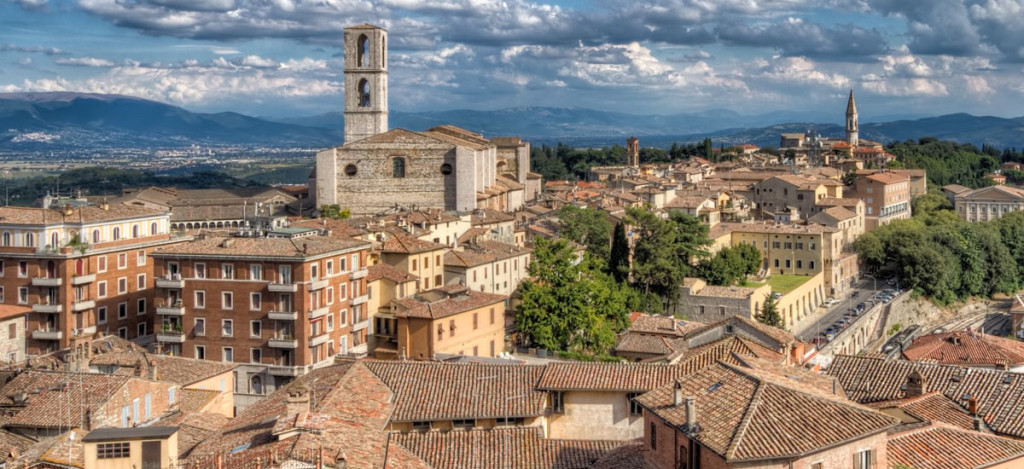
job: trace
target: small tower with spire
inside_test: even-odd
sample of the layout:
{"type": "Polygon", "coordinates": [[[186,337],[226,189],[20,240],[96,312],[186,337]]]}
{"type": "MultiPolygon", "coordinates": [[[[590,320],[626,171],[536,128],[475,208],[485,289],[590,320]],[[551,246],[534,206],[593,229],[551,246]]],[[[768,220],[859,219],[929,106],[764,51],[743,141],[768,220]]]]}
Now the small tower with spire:
{"type": "Polygon", "coordinates": [[[847,141],[851,147],[856,148],[859,142],[859,134],[858,115],[854,98],[853,90],[851,88],[849,96],[848,104],[846,112],[846,131],[847,141]]]}

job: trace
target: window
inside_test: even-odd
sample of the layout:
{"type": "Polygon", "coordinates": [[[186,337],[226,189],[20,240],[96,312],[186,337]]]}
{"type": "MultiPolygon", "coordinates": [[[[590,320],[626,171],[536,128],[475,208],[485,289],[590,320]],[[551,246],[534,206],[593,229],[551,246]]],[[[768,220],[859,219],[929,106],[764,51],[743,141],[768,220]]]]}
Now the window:
{"type": "Polygon", "coordinates": [[[119,269],[123,269],[127,268],[127,253],[119,253],[117,256],[117,268],[119,269]]]}
{"type": "Polygon", "coordinates": [[[342,326],[346,325],[348,320],[347,316],[348,312],[347,309],[344,309],[339,312],[339,316],[340,322],[338,323],[342,326]]]}
{"type": "Polygon", "coordinates": [[[0,261],[0,276],[3,276],[4,274],[5,261],[1,260],[0,261]]]}
{"type": "Polygon", "coordinates": [[[338,293],[339,293],[338,299],[341,301],[346,300],[348,297],[348,284],[346,283],[342,283],[339,287],[338,293]]]}
{"type": "Polygon", "coordinates": [[[440,168],[441,173],[446,176],[451,174],[453,170],[452,165],[449,163],[443,163],[440,168]]]}
{"type": "Polygon", "coordinates": [[[233,292],[222,292],[222,309],[233,309],[233,292]]]}
{"type": "Polygon", "coordinates": [[[222,319],[222,328],[221,335],[225,337],[229,337],[233,336],[233,319],[222,319]]]}
{"type": "Polygon", "coordinates": [[[11,323],[13,324],[9,324],[9,339],[15,339],[17,336],[17,324],[15,323],[11,323]]]}
{"type": "Polygon", "coordinates": [[[99,256],[97,259],[97,268],[98,272],[102,273],[107,271],[107,257],[105,256],[99,256]]]}
{"type": "Polygon", "coordinates": [[[127,327],[122,327],[118,328],[117,333],[119,338],[127,340],[128,339],[127,332],[127,327]]]}
{"type": "Polygon", "coordinates": [[[657,448],[656,423],[650,422],[649,426],[650,446],[651,450],[656,450],[657,448]]]}
{"type": "Polygon", "coordinates": [[[319,268],[318,264],[312,264],[310,268],[311,276],[311,278],[315,280],[319,278],[319,268]]]}
{"type": "Polygon", "coordinates": [[[146,265],[146,251],[144,250],[141,250],[137,251],[137,264],[138,266],[142,266],[146,265]]]}
{"type": "Polygon", "coordinates": [[[194,308],[205,308],[205,291],[194,291],[194,308]]]}
{"type": "Polygon", "coordinates": [[[356,175],[358,171],[357,167],[353,164],[349,164],[345,166],[344,170],[346,175],[350,177],[351,177],[356,175]]]}
{"type": "Polygon", "coordinates": [[[28,304],[28,287],[18,287],[18,304],[28,304]]]}
{"type": "Polygon", "coordinates": [[[346,272],[347,270],[347,258],[343,256],[342,255],[339,259],[339,272],[346,272]]]}
{"type": "Polygon", "coordinates": [[[139,298],[137,301],[137,315],[145,315],[146,313],[146,298],[139,298]]]}
{"type": "Polygon", "coordinates": [[[140,228],[138,224],[133,224],[132,227],[132,238],[136,238],[140,237],[140,228]]]}
{"type": "Polygon", "coordinates": [[[328,314],[326,318],[326,325],[327,331],[333,331],[334,329],[334,315],[332,314],[328,314]]]}
{"type": "Polygon", "coordinates": [[[552,412],[556,414],[564,414],[564,391],[550,391],[549,394],[549,402],[552,412]]]}
{"type": "Polygon", "coordinates": [[[137,277],[137,291],[143,290],[147,288],[146,274],[139,274],[137,277]]]}
{"type": "Polygon", "coordinates": [[[495,324],[495,308],[491,307],[490,310],[489,315],[490,313],[490,324],[495,324]]]}
{"type": "Polygon", "coordinates": [[[0,303],[3,303],[4,301],[4,287],[2,286],[0,286],[0,303]]]}
{"type": "Polygon", "coordinates": [[[231,347],[223,347],[222,350],[222,361],[227,362],[233,362],[233,348],[231,347]]]}
{"type": "Polygon", "coordinates": [[[875,452],[869,449],[858,451],[853,455],[854,469],[874,469],[877,463],[875,452]]]}
{"type": "Polygon", "coordinates": [[[197,359],[201,359],[205,360],[206,358],[205,350],[205,346],[200,345],[196,345],[195,348],[195,358],[197,359]]]}
{"type": "Polygon", "coordinates": [[[92,231],[92,242],[94,243],[98,243],[101,241],[100,232],[97,228],[92,231]]]}
{"type": "Polygon", "coordinates": [[[261,338],[262,330],[262,322],[259,320],[251,320],[250,323],[250,337],[255,338],[261,338]]]}
{"type": "Polygon", "coordinates": [[[25,234],[25,246],[28,247],[34,247],[34,237],[33,233],[30,232],[25,234]]]}
{"type": "Polygon", "coordinates": [[[28,276],[28,265],[27,261],[19,261],[18,274],[18,276],[23,278],[28,276]]]}
{"type": "Polygon", "coordinates": [[[151,397],[152,397],[150,393],[146,393],[144,397],[144,415],[147,422],[151,417],[152,412],[151,397]]]}
{"type": "Polygon", "coordinates": [[[255,311],[260,311],[262,307],[261,293],[250,293],[250,310],[255,311]]]}
{"type": "MultiPolygon", "coordinates": [[[[250,380],[250,393],[259,395],[263,393],[262,379],[259,375],[254,375],[250,380]]],[[[258,348],[253,350],[258,351],[258,348]]]]}
{"type": "Polygon", "coordinates": [[[177,388],[173,387],[171,387],[168,391],[168,403],[171,404],[175,404],[176,402],[176,394],[177,388]]]}
{"type": "Polygon", "coordinates": [[[413,258],[411,266],[412,265],[411,269],[412,271],[416,271],[417,269],[417,260],[413,258]]]}
{"type": "Polygon", "coordinates": [[[120,277],[119,279],[118,277],[117,290],[118,294],[123,294],[127,293],[127,278],[125,277],[120,277]]]}
{"type": "Polygon", "coordinates": [[[255,363],[257,364],[262,363],[262,348],[255,347],[250,349],[250,359],[251,363],[255,363]]]}
{"type": "Polygon", "coordinates": [[[416,431],[425,431],[430,430],[431,426],[430,421],[422,421],[418,422],[412,422],[412,429],[416,431]]]}
{"type": "Polygon", "coordinates": [[[796,263],[796,267],[799,269],[803,269],[802,260],[797,260],[796,263]]]}
{"type": "Polygon", "coordinates": [[[631,392],[626,394],[626,402],[630,404],[630,415],[635,416],[642,415],[644,410],[640,408],[640,404],[637,401],[637,397],[642,393],[638,392],[631,392]]]}
{"type": "Polygon", "coordinates": [[[351,269],[354,270],[359,270],[360,266],[360,258],[358,254],[353,254],[351,257],[351,269]]]}
{"type": "Polygon", "coordinates": [[[333,260],[327,260],[325,263],[325,271],[326,271],[325,275],[328,276],[332,276],[334,273],[334,264],[333,260]]]}
{"type": "Polygon", "coordinates": [[[404,178],[406,174],[406,163],[404,158],[400,157],[396,157],[392,159],[392,170],[394,178],[404,178]]]}
{"type": "Polygon", "coordinates": [[[814,261],[810,261],[809,263],[809,267],[812,271],[815,267],[815,263],[814,261]]]}
{"type": "Polygon", "coordinates": [[[334,303],[334,288],[329,286],[326,290],[326,302],[329,306],[330,305],[334,303]]]}
{"type": "Polygon", "coordinates": [[[250,267],[250,280],[263,280],[263,272],[262,265],[258,264],[251,264],[250,267]]]}
{"type": "Polygon", "coordinates": [[[226,263],[221,265],[221,279],[234,279],[234,265],[232,264],[226,263]]]}
{"type": "Polygon", "coordinates": [[[194,325],[194,332],[196,336],[205,336],[205,318],[196,318],[194,325]]]}
{"type": "Polygon", "coordinates": [[[127,304],[126,302],[122,302],[117,304],[118,310],[118,319],[123,319],[127,318],[127,304]]]}
{"type": "Polygon", "coordinates": [[[772,242],[772,247],[775,249],[779,249],[780,247],[780,242],[776,241],[772,242]]]}
{"type": "Polygon", "coordinates": [[[150,235],[154,235],[158,234],[158,223],[156,222],[152,222],[150,226],[150,235]]]}
{"type": "Polygon", "coordinates": [[[97,459],[105,459],[130,458],[130,442],[117,442],[115,443],[102,443],[97,445],[97,459]]]}
{"type": "Polygon", "coordinates": [[[206,263],[195,263],[195,278],[206,279],[206,263]]]}
{"type": "Polygon", "coordinates": [[[97,320],[99,324],[103,324],[107,323],[107,307],[100,307],[98,308],[97,309],[97,320]]]}
{"type": "Polygon", "coordinates": [[[146,329],[146,323],[139,323],[137,326],[137,333],[138,333],[137,337],[141,337],[145,336],[147,332],[146,329]]]}
{"type": "Polygon", "coordinates": [[[475,427],[475,421],[472,419],[453,419],[453,428],[463,428],[467,429],[475,427]]]}
{"type": "Polygon", "coordinates": [[[478,329],[478,313],[474,312],[473,315],[473,328],[474,330],[478,329]]]}
{"type": "Polygon", "coordinates": [[[121,239],[121,232],[120,227],[114,227],[112,232],[113,234],[112,236],[113,240],[117,240],[121,239]]]}
{"type": "Polygon", "coordinates": [[[824,463],[822,462],[811,463],[810,469],[824,469],[824,463]]]}

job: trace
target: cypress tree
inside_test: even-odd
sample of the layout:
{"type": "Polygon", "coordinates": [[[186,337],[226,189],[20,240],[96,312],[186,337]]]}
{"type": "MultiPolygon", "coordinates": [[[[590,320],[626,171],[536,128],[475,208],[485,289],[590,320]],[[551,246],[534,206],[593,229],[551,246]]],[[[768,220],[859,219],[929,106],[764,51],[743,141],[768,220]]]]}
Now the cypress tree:
{"type": "Polygon", "coordinates": [[[617,282],[622,282],[628,278],[629,262],[629,247],[627,238],[626,238],[624,225],[620,222],[615,225],[613,233],[610,253],[608,265],[608,269],[617,282]]]}

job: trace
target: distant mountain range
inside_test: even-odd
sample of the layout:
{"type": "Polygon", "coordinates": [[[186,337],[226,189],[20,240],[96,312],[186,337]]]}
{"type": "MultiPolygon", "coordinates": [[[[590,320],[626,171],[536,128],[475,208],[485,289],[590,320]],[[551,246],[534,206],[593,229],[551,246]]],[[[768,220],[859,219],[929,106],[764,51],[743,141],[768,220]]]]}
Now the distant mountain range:
{"type": "MultiPolygon", "coordinates": [[[[76,93],[0,93],[0,150],[38,150],[167,147],[186,146],[191,144],[323,148],[339,144],[343,141],[343,115],[339,112],[299,118],[260,118],[229,112],[209,114],[191,112],[177,106],[125,96],[76,93]]],[[[423,130],[446,123],[490,136],[519,135],[537,145],[561,142],[580,147],[622,144],[629,135],[641,137],[641,145],[663,147],[710,138],[721,144],[751,143],[763,146],[778,145],[780,133],[815,130],[824,136],[843,136],[843,127],[833,123],[814,123],[839,120],[830,114],[783,112],[746,116],[725,110],[669,115],[639,115],[582,108],[525,107],[488,111],[460,110],[425,112],[390,111],[390,127],[423,130]]],[[[891,122],[861,123],[861,137],[882,142],[919,138],[924,136],[1003,147],[1024,147],[1024,117],[1006,118],[955,114],[916,119],[890,115],[891,122]]]]}

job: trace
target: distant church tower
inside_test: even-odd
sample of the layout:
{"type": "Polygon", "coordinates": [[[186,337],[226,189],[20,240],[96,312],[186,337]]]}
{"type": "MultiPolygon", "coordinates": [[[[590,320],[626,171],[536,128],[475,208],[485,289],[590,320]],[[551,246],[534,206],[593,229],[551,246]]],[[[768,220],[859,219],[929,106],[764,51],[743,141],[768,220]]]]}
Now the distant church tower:
{"type": "Polygon", "coordinates": [[[388,131],[387,59],[386,54],[387,30],[368,24],[344,28],[344,97],[345,101],[344,116],[345,144],[388,131]]]}
{"type": "Polygon", "coordinates": [[[626,153],[627,163],[626,161],[627,166],[632,167],[639,167],[639,143],[638,138],[634,137],[630,137],[627,141],[626,153]]]}
{"type": "Polygon", "coordinates": [[[846,132],[847,140],[851,147],[856,148],[859,142],[859,136],[858,115],[855,103],[853,92],[851,88],[846,113],[846,132]]]}

